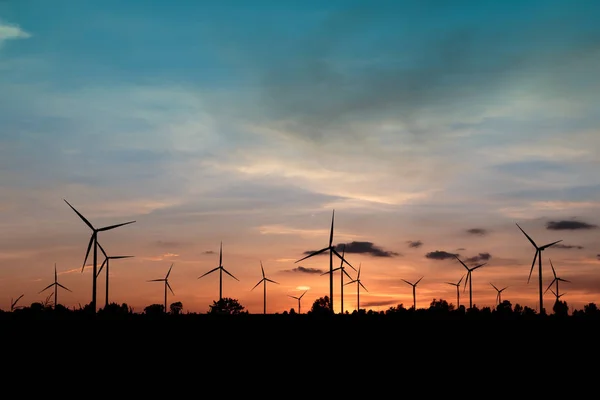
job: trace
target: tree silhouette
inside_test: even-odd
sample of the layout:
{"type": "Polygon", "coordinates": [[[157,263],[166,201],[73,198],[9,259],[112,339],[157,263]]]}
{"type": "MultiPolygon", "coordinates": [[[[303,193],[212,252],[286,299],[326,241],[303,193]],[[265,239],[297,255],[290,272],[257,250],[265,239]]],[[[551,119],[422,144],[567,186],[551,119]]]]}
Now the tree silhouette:
{"type": "Polygon", "coordinates": [[[312,314],[320,315],[333,314],[333,311],[331,307],[330,300],[328,296],[324,296],[319,298],[315,300],[309,312],[312,314]]]}
{"type": "Polygon", "coordinates": [[[147,315],[153,315],[151,316],[158,315],[162,315],[164,312],[164,305],[162,304],[153,304],[144,308],[144,313],[147,315]]]}
{"type": "Polygon", "coordinates": [[[231,315],[246,314],[248,313],[243,305],[241,305],[237,299],[229,298],[225,297],[217,301],[213,301],[213,304],[209,306],[208,314],[220,314],[231,315]]]}
{"type": "Polygon", "coordinates": [[[180,314],[183,308],[182,302],[178,301],[171,304],[170,305],[170,310],[171,314],[178,315],[180,314]]]}
{"type": "Polygon", "coordinates": [[[554,304],[553,309],[554,314],[557,316],[563,317],[568,316],[568,311],[569,309],[566,301],[559,300],[557,299],[554,304]]]}

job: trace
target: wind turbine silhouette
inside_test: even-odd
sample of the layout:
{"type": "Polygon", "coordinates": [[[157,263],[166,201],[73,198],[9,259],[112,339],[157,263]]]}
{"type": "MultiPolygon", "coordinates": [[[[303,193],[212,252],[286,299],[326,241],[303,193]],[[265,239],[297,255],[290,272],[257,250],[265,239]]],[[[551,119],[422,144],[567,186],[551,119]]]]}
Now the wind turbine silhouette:
{"type": "Polygon", "coordinates": [[[423,279],[423,275],[417,282],[413,283],[410,282],[406,280],[402,279],[403,281],[412,286],[413,298],[413,308],[416,312],[416,287],[419,282],[423,279]]]}
{"type": "Polygon", "coordinates": [[[92,231],[92,234],[90,238],[82,268],[83,271],[92,246],[94,244],[93,255],[93,263],[92,286],[92,298],[91,305],[94,312],[96,312],[97,280],[97,243],[98,245],[97,238],[99,232],[110,230],[136,222],[137,221],[131,221],[99,228],[95,228],[88,220],[65,199],[63,199],[66,203],[83,221],[92,231]]]}
{"type": "Polygon", "coordinates": [[[469,291],[470,289],[469,298],[469,308],[472,308],[472,271],[473,271],[485,265],[487,263],[483,263],[471,268],[467,267],[467,265],[455,255],[454,256],[467,270],[467,272],[463,290],[466,290],[467,281],[469,284],[469,291]]]}
{"type": "Polygon", "coordinates": [[[501,294],[504,290],[508,288],[508,286],[501,289],[498,289],[494,284],[490,283],[490,285],[494,287],[494,288],[497,292],[497,295],[496,300],[498,305],[501,304],[501,294]]]}
{"type": "Polygon", "coordinates": [[[328,246],[320,250],[314,252],[294,262],[297,263],[306,259],[322,253],[329,250],[330,268],[329,267],[330,277],[330,299],[331,311],[333,312],[334,309],[333,304],[333,256],[334,254],[344,262],[350,266],[354,269],[354,267],[349,263],[338,253],[333,245],[334,218],[335,210],[333,210],[332,217],[330,233],[329,242],[328,246]]]}
{"type": "Polygon", "coordinates": [[[356,279],[350,281],[345,284],[346,285],[354,283],[358,284],[357,285],[357,312],[361,311],[360,310],[360,287],[361,287],[366,291],[368,291],[364,285],[362,283],[360,279],[361,266],[360,262],[359,266],[356,279]]]}
{"type": "MultiPolygon", "coordinates": [[[[544,293],[545,293],[551,288],[552,284],[555,284],[556,286],[556,293],[559,293],[559,281],[570,283],[570,281],[565,279],[563,279],[557,276],[551,260],[549,259],[551,266],[554,278],[550,283],[548,287],[544,293]]],[[[557,299],[558,301],[558,296],[557,299]]]]}
{"type": "Polygon", "coordinates": [[[230,276],[238,281],[240,280],[234,276],[225,269],[222,265],[222,241],[220,245],[219,266],[205,273],[196,279],[199,279],[215,271],[219,270],[219,301],[223,300],[222,299],[222,280],[223,282],[222,276],[223,272],[224,272],[230,276]]]}
{"type": "Polygon", "coordinates": [[[529,283],[533,269],[535,264],[536,258],[538,258],[538,267],[539,289],[539,299],[540,313],[545,315],[545,310],[543,306],[543,299],[542,276],[542,251],[562,241],[563,240],[559,240],[539,247],[527,233],[517,224],[517,226],[527,238],[536,250],[532,263],[527,283],[529,283]]]}
{"type": "Polygon", "coordinates": [[[456,287],[457,295],[457,309],[461,308],[460,307],[460,294],[459,287],[461,282],[465,275],[464,275],[459,279],[460,280],[456,283],[445,282],[448,284],[456,287]]]}
{"type": "Polygon", "coordinates": [[[555,292],[553,291],[555,290],[550,289],[550,291],[554,294],[556,299],[555,302],[558,302],[560,298],[561,297],[566,294],[566,292],[561,294],[560,295],[555,292]]]}
{"type": "Polygon", "coordinates": [[[346,272],[344,265],[344,261],[345,249],[346,245],[344,243],[343,248],[342,254],[342,258],[340,261],[340,266],[330,271],[326,271],[320,275],[331,274],[338,270],[340,270],[341,286],[340,290],[341,304],[341,309],[340,313],[343,314],[344,312],[344,296],[343,292],[344,282],[344,273],[350,280],[354,279],[346,272]]]}
{"type": "Polygon", "coordinates": [[[58,287],[60,287],[70,292],[72,292],[72,291],[61,284],[57,282],[57,275],[56,264],[55,262],[54,269],[54,282],[49,285],[39,292],[40,293],[41,293],[50,288],[54,286],[54,310],[58,304],[57,301],[57,297],[58,287]]]}
{"type": "Polygon", "coordinates": [[[25,295],[23,294],[17,298],[17,299],[13,301],[11,297],[11,304],[10,311],[13,312],[15,308],[16,310],[16,305],[20,299],[25,295]]]}
{"type": "Polygon", "coordinates": [[[279,283],[270,279],[265,277],[264,269],[262,263],[262,261],[260,261],[261,269],[263,278],[251,289],[251,291],[255,289],[256,287],[262,283],[263,283],[264,287],[264,297],[263,314],[266,314],[266,286],[267,282],[276,283],[274,284],[279,284],[279,283]]]}
{"type": "Polygon", "coordinates": [[[164,312],[167,313],[167,293],[168,295],[167,288],[168,288],[174,296],[174,293],[168,281],[168,278],[174,264],[172,263],[165,277],[166,278],[149,280],[147,281],[150,282],[164,281],[164,292],[165,290],[164,297],[164,312]]]}
{"type": "Polygon", "coordinates": [[[98,246],[103,254],[105,258],[98,271],[97,272],[97,276],[99,276],[105,264],[106,266],[106,283],[105,304],[105,309],[109,304],[109,264],[111,259],[118,259],[135,257],[130,255],[126,256],[108,256],[102,246],[98,242],[98,246]]]}
{"type": "Polygon", "coordinates": [[[301,300],[304,295],[305,295],[308,290],[306,290],[302,295],[298,296],[287,295],[290,297],[298,300],[298,314],[301,314],[301,300]]]}

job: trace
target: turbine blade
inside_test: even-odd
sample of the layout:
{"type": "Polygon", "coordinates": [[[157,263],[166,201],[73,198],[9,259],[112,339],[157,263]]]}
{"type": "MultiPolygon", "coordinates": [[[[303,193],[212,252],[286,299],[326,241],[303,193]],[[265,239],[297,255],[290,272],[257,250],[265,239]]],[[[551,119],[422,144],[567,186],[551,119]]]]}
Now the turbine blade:
{"type": "Polygon", "coordinates": [[[480,264],[472,268],[471,267],[471,271],[472,271],[485,265],[487,264],[485,263],[481,263],[483,264],[480,264]]]}
{"type": "Polygon", "coordinates": [[[414,285],[416,286],[423,278],[425,276],[422,276],[414,285]]]}
{"type": "Polygon", "coordinates": [[[224,272],[233,278],[239,281],[239,279],[237,278],[226,270],[226,269],[221,267],[223,271],[224,272]]]}
{"type": "MultiPolygon", "coordinates": [[[[539,250],[536,250],[530,271],[527,283],[529,283],[536,260],[538,256],[539,250]]],[[[540,256],[541,258],[541,255],[540,256]]]]}
{"type": "Polygon", "coordinates": [[[545,245],[540,248],[540,250],[543,250],[556,244],[562,241],[563,240],[559,240],[554,242],[553,242],[545,245]]]}
{"type": "Polygon", "coordinates": [[[489,284],[494,287],[495,290],[499,291],[499,290],[496,286],[491,283],[489,284]]]}
{"type": "Polygon", "coordinates": [[[108,255],[107,254],[99,242],[97,242],[97,244],[103,254],[105,258],[108,258],[108,255]]]}
{"type": "Polygon", "coordinates": [[[461,277],[458,282],[457,285],[461,285],[460,284],[465,275],[461,276],[461,277]]]}
{"type": "Polygon", "coordinates": [[[344,274],[351,280],[353,279],[348,273],[345,269],[342,269],[343,273],[344,274]]]}
{"type": "Polygon", "coordinates": [[[251,290],[252,291],[261,284],[264,280],[264,278],[260,280],[251,290]]]}
{"type": "Polygon", "coordinates": [[[165,280],[163,277],[162,279],[158,279],[148,280],[148,282],[152,282],[165,281],[165,280]]]}
{"type": "Polygon", "coordinates": [[[223,266],[222,265],[222,240],[220,243],[219,263],[219,267],[223,266]]]}
{"type": "Polygon", "coordinates": [[[332,247],[331,249],[336,256],[340,259],[342,264],[345,263],[349,266],[354,270],[356,271],[356,269],[342,256],[332,247]]]}
{"type": "Polygon", "coordinates": [[[367,288],[361,283],[363,282],[358,281],[359,285],[366,291],[368,292],[367,288]]]}
{"type": "Polygon", "coordinates": [[[331,247],[333,242],[333,238],[334,224],[334,218],[335,210],[333,210],[332,217],[330,233],[329,243],[329,247],[331,247]]]}
{"type": "Polygon", "coordinates": [[[288,295],[288,296],[297,300],[300,299],[298,297],[290,295],[288,295]]]}
{"type": "Polygon", "coordinates": [[[466,265],[462,260],[459,259],[457,255],[454,255],[455,259],[456,258],[468,271],[469,269],[466,265]]]}
{"type": "Polygon", "coordinates": [[[112,259],[119,259],[128,258],[132,258],[135,256],[129,255],[125,256],[111,256],[107,258],[112,259]]]}
{"type": "Polygon", "coordinates": [[[165,280],[168,279],[169,276],[173,267],[174,263],[172,263],[165,278],[165,280]]]}
{"type": "Polygon", "coordinates": [[[168,288],[173,295],[175,295],[174,292],[171,287],[168,281],[166,280],[165,279],[165,283],[168,288]]]}
{"type": "Polygon", "coordinates": [[[91,223],[78,211],[65,199],[63,199],[69,206],[86,224],[90,229],[95,230],[95,229],[91,223]]]}
{"type": "Polygon", "coordinates": [[[220,267],[217,267],[205,273],[196,279],[199,279],[215,271],[220,269],[220,267]]]}
{"type": "Polygon", "coordinates": [[[108,261],[108,258],[106,258],[102,263],[100,267],[97,272],[96,276],[97,278],[100,274],[104,266],[108,261]]]}
{"type": "Polygon", "coordinates": [[[516,224],[517,226],[527,238],[536,249],[537,251],[538,247],[531,237],[517,224],[516,224]]]}
{"type": "Polygon", "coordinates": [[[549,290],[550,290],[552,286],[556,281],[557,280],[556,278],[552,280],[545,291],[544,290],[544,294],[549,290]]]}
{"type": "Polygon", "coordinates": [[[260,262],[262,275],[264,279],[265,277],[265,275],[263,265],[261,260],[260,262]]]}
{"type": "Polygon", "coordinates": [[[412,286],[414,285],[410,282],[404,279],[401,280],[403,281],[412,286]]]}
{"type": "Polygon", "coordinates": [[[88,245],[82,268],[82,272],[83,272],[89,255],[90,251],[96,235],[95,231],[91,236],[88,245]]]}
{"type": "Polygon", "coordinates": [[[55,283],[53,283],[49,285],[39,292],[38,293],[38,294],[41,293],[55,285],[55,283]]]}
{"type": "Polygon", "coordinates": [[[557,276],[554,268],[551,259],[549,259],[550,265],[551,263],[551,267],[553,274],[554,278],[558,277],[557,276]]]}
{"type": "Polygon", "coordinates": [[[268,278],[263,278],[267,281],[275,284],[279,284],[279,283],[268,278]]]}
{"type": "Polygon", "coordinates": [[[113,225],[100,228],[96,231],[105,231],[115,229],[115,228],[130,224],[137,222],[134,220],[135,221],[130,221],[123,223],[113,225]]]}
{"type": "Polygon", "coordinates": [[[561,278],[555,278],[560,281],[565,282],[571,283],[571,281],[561,278]]]}
{"type": "Polygon", "coordinates": [[[298,298],[300,299],[306,294],[308,290],[307,290],[298,298]]]}
{"type": "Polygon", "coordinates": [[[294,262],[297,263],[311,257],[322,253],[330,249],[328,247],[312,253],[294,262]]]}
{"type": "Polygon", "coordinates": [[[358,282],[359,281],[355,279],[353,280],[352,280],[348,282],[345,283],[344,286],[354,283],[358,282]]]}
{"type": "Polygon", "coordinates": [[[56,285],[57,285],[66,290],[70,292],[72,292],[71,290],[61,284],[57,282],[56,285]]]}

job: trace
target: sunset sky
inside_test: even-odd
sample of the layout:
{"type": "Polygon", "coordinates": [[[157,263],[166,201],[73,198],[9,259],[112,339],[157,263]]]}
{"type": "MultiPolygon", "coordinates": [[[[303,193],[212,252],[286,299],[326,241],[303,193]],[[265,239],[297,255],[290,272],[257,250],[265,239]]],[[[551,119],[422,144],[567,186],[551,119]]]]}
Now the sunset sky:
{"type": "MultiPolygon", "coordinates": [[[[263,286],[250,290],[261,280],[261,260],[267,277],[279,283],[267,286],[267,313],[297,310],[297,296],[308,290],[302,301],[302,312],[308,311],[315,299],[329,294],[328,256],[317,256],[295,264],[306,252],[327,247],[332,214],[335,208],[334,245],[346,243],[346,258],[355,267],[361,266],[361,308],[383,311],[402,303],[408,309],[413,303],[412,283],[423,277],[416,288],[417,308],[426,308],[435,297],[456,304],[456,288],[445,282],[458,282],[467,270],[452,256],[456,254],[468,265],[488,263],[472,273],[474,305],[494,307],[498,288],[507,287],[501,299],[538,309],[538,264],[527,282],[535,249],[517,227],[516,222],[540,245],[563,240],[543,253],[543,290],[552,282],[551,259],[558,276],[571,282],[558,286],[571,311],[600,300],[600,4],[596,0],[482,1],[403,0],[390,1],[300,1],[0,0],[0,309],[9,310],[11,301],[24,293],[20,306],[44,300],[50,292],[37,293],[53,281],[56,262],[59,283],[72,290],[58,292],[59,303],[72,308],[91,302],[92,271],[82,266],[91,231],[62,199],[66,200],[98,227],[136,220],[133,224],[98,234],[107,254],[136,256],[111,262],[110,302],[129,304],[137,312],[164,299],[163,283],[146,281],[163,278],[171,265],[169,302],[182,301],[184,311],[204,313],[219,295],[218,272],[196,279],[219,264],[219,244],[223,243],[223,266],[240,281],[223,275],[223,296],[237,299],[251,313],[263,313],[263,286]]],[[[344,308],[352,313],[356,306],[356,285],[344,286],[344,308]]],[[[104,273],[98,278],[98,308],[104,307],[104,273]]],[[[339,312],[340,274],[335,272],[334,309],[339,312]]],[[[547,291],[543,306],[551,312],[555,297],[547,291]]],[[[461,304],[468,305],[469,291],[460,286],[461,304]]]]}

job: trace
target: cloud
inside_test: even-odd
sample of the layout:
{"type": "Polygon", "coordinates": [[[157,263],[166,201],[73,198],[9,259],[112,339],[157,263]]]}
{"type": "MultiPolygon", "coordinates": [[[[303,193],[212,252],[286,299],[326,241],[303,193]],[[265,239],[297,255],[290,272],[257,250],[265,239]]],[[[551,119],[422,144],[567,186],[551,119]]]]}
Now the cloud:
{"type": "Polygon", "coordinates": [[[578,245],[568,245],[560,243],[553,246],[554,248],[565,249],[582,249],[585,247],[578,245]]]}
{"type": "Polygon", "coordinates": [[[423,244],[422,240],[410,241],[411,240],[407,241],[409,247],[412,248],[418,248],[422,246],[423,244]]]}
{"type": "Polygon", "coordinates": [[[0,47],[4,41],[18,39],[23,39],[30,38],[31,34],[27,32],[22,29],[17,25],[4,23],[0,21],[0,47]]]}
{"type": "Polygon", "coordinates": [[[486,252],[487,253],[480,253],[476,256],[470,257],[465,260],[465,262],[470,263],[478,263],[483,261],[487,261],[491,259],[491,254],[486,252]]]}
{"type": "Polygon", "coordinates": [[[296,267],[291,270],[285,270],[284,272],[302,273],[313,274],[322,274],[324,271],[320,269],[316,268],[307,268],[300,266],[296,267]]]}
{"type": "Polygon", "coordinates": [[[203,254],[208,255],[215,254],[216,252],[212,250],[206,250],[208,251],[204,251],[203,254]]]}
{"type": "MultiPolygon", "coordinates": [[[[399,256],[400,254],[392,251],[384,250],[376,246],[371,242],[363,242],[354,241],[347,243],[340,243],[335,246],[336,249],[340,254],[344,249],[345,253],[360,254],[368,254],[375,257],[390,257],[399,256]]],[[[311,251],[306,251],[302,254],[311,254],[317,251],[313,250],[311,251]]],[[[329,252],[324,252],[320,255],[327,255],[329,252]]]]}
{"type": "Polygon", "coordinates": [[[474,235],[484,236],[485,235],[489,232],[488,231],[484,229],[480,228],[472,228],[467,230],[467,233],[474,235]]]}
{"type": "Polygon", "coordinates": [[[435,250],[437,251],[430,252],[425,255],[426,258],[437,260],[443,260],[452,258],[453,259],[454,259],[456,255],[458,258],[459,254],[446,252],[447,251],[443,251],[435,250]]]}
{"type": "Polygon", "coordinates": [[[600,259],[600,254],[596,254],[598,255],[596,256],[599,261],[600,259]]]}
{"type": "Polygon", "coordinates": [[[597,225],[590,224],[585,222],[569,220],[561,220],[559,221],[551,221],[547,222],[546,227],[549,230],[572,230],[589,229],[593,229],[597,228],[597,225]]]}

